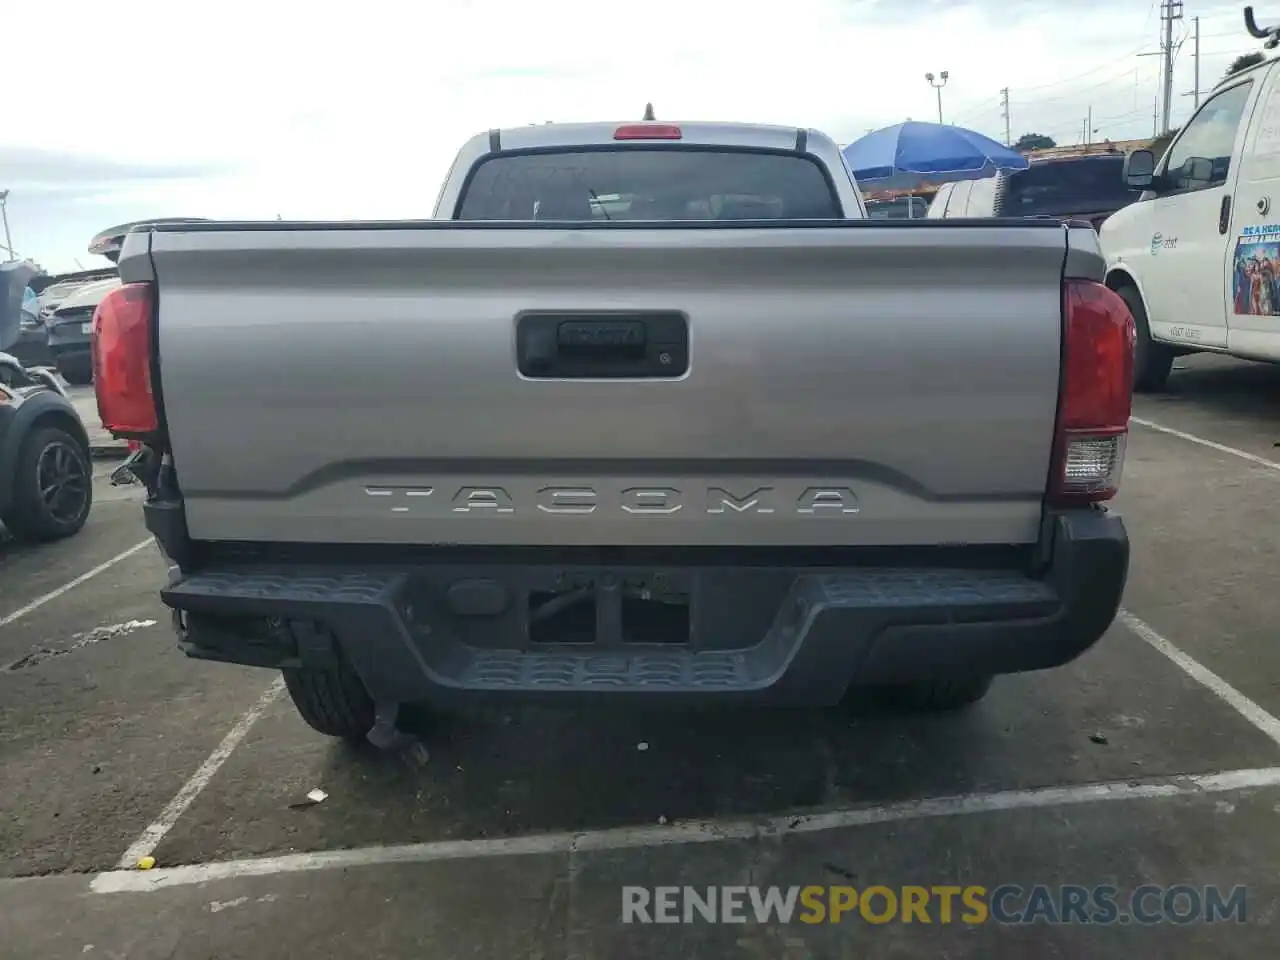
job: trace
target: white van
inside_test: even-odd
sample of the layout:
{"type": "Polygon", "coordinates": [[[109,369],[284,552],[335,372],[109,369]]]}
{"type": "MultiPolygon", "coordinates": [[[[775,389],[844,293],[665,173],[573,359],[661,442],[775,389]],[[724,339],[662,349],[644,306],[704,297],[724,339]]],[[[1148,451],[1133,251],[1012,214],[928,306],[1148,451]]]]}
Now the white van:
{"type": "Polygon", "coordinates": [[[1280,362],[1280,72],[1272,58],[1221,81],[1182,129],[1157,165],[1151,151],[1135,151],[1126,158],[1123,176],[1127,185],[1144,189],[1138,201],[1110,216],[1099,232],[1108,265],[1107,283],[1127,301],[1136,319],[1135,390],[1162,390],[1176,355],[1210,350],[1249,359],[1280,362]]]}
{"type": "Polygon", "coordinates": [[[927,218],[993,217],[998,177],[992,176],[980,179],[949,182],[941,185],[932,200],[927,213],[927,218]]]}

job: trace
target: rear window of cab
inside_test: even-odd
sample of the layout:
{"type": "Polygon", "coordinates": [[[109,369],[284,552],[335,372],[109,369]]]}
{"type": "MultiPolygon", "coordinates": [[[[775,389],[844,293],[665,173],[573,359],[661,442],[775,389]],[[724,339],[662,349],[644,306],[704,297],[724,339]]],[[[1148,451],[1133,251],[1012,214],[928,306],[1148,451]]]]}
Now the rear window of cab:
{"type": "Polygon", "coordinates": [[[582,149],[493,156],[482,161],[469,178],[458,206],[458,220],[533,221],[537,220],[588,221],[841,219],[841,207],[828,178],[816,160],[793,154],[668,147],[631,147],[623,149],[582,149]]]}

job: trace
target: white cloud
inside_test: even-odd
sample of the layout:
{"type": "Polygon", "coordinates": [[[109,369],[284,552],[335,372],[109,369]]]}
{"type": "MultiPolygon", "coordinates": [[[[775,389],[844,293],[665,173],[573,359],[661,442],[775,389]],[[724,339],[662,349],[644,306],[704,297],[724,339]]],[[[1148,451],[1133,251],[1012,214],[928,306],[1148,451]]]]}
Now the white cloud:
{"type": "MultiPolygon", "coordinates": [[[[904,17],[902,0],[793,0],[753,4],[734,0],[654,0],[641,4],[551,0],[374,0],[328,7],[296,0],[226,0],[202,6],[135,0],[124,6],[79,0],[49,0],[22,33],[31,40],[6,43],[6,75],[21,78],[24,96],[39,107],[34,119],[0,129],[0,185],[13,188],[9,207],[15,247],[53,267],[70,266],[95,231],[114,222],[152,215],[309,218],[422,216],[428,213],[455,147],[476,130],[531,122],[636,117],[651,99],[660,117],[767,121],[821,127],[843,141],[905,118],[933,119],[937,107],[922,74],[947,68],[951,78],[943,94],[947,118],[1002,137],[998,91],[1011,87],[1013,135],[1035,129],[1069,141],[1091,106],[1100,135],[1119,138],[1150,133],[1157,62],[1132,55],[1156,47],[1156,5],[1134,0],[1122,5],[1085,0],[1069,8],[1046,0],[938,4],[916,18],[904,17]],[[14,147],[83,155],[117,163],[207,167],[209,173],[181,179],[79,181],[80,199],[23,196],[23,177],[4,161],[14,147]]],[[[1216,81],[1232,54],[1253,49],[1234,6],[1201,13],[1205,44],[1204,81],[1216,81]]],[[[1180,53],[1178,91],[1190,89],[1190,44],[1180,53]]]]}

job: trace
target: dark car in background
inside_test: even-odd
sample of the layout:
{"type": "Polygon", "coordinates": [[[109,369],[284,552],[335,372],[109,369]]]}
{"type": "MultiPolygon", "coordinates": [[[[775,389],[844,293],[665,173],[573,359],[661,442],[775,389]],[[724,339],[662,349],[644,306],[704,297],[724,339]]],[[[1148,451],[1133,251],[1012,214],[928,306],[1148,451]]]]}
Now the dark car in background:
{"type": "Polygon", "coordinates": [[[121,280],[113,273],[105,278],[78,285],[45,318],[48,347],[58,372],[69,384],[84,385],[92,382],[92,366],[91,351],[93,316],[98,305],[108,293],[120,286],[121,280]]]}
{"type": "Polygon", "coordinates": [[[39,270],[31,261],[12,260],[0,264],[0,352],[12,355],[25,365],[47,364],[51,362],[43,326],[39,319],[39,303],[36,288],[39,278],[39,270]]]}
{"type": "Polygon", "coordinates": [[[1107,153],[1034,160],[1026,170],[1003,173],[989,179],[944,184],[936,194],[928,213],[930,219],[964,217],[1044,218],[1087,220],[1097,229],[1111,214],[1137,200],[1142,191],[1126,187],[1121,175],[1125,155],[1107,153]]]}
{"type": "MultiPolygon", "coordinates": [[[[165,223],[185,223],[197,218],[165,218],[127,223],[109,228],[96,234],[89,243],[88,253],[104,256],[113,266],[44,278],[47,285],[39,296],[41,326],[38,335],[41,339],[44,359],[22,358],[27,363],[48,363],[56,366],[59,374],[70,384],[85,385],[92,381],[91,345],[93,316],[98,303],[121,283],[115,267],[125,235],[135,226],[165,223]]],[[[34,353],[38,346],[33,341],[30,350],[34,353]]],[[[34,341],[37,334],[33,331],[28,338],[34,341]]]]}
{"type": "Polygon", "coordinates": [[[1010,173],[1005,177],[1002,189],[997,189],[994,215],[1001,217],[1046,217],[1089,220],[1097,230],[1108,216],[1138,199],[1142,190],[1127,187],[1121,175],[1125,155],[1109,153],[1033,161],[1027,169],[1010,173]]]}

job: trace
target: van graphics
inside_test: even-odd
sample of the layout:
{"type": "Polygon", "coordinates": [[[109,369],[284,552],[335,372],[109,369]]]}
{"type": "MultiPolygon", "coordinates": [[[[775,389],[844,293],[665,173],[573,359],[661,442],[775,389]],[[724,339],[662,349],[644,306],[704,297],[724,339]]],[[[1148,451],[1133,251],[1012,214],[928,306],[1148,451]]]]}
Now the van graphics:
{"type": "Polygon", "coordinates": [[[1232,266],[1232,283],[1233,311],[1235,315],[1280,316],[1280,223],[1245,227],[1237,241],[1232,266]]]}

